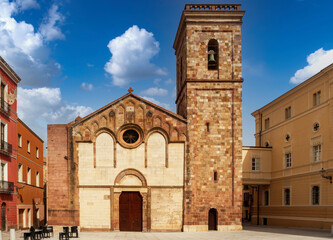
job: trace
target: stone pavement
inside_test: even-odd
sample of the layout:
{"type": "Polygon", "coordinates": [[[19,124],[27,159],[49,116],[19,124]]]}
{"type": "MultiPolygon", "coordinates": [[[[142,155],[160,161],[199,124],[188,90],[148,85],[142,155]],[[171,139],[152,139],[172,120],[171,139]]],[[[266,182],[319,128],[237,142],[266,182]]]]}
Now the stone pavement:
{"type": "MultiPolygon", "coordinates": [[[[80,232],[79,235],[80,236],[79,240],[104,240],[108,239],[127,240],[199,240],[238,240],[245,240],[282,239],[314,240],[315,239],[333,239],[333,237],[328,230],[320,230],[306,229],[290,228],[254,226],[244,226],[244,230],[240,231],[218,232],[214,231],[206,232],[197,232],[185,233],[181,232],[171,233],[163,233],[151,232],[147,233],[137,232],[80,232]]],[[[23,233],[17,230],[16,235],[16,240],[23,240],[23,233]]],[[[9,232],[2,232],[2,240],[9,240],[9,232]]],[[[53,237],[48,240],[58,240],[58,235],[57,231],[53,237]]]]}

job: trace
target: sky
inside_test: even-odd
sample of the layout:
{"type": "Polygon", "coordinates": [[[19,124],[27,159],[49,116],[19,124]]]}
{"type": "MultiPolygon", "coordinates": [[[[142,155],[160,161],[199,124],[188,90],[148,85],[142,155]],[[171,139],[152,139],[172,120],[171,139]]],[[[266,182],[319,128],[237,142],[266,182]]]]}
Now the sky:
{"type": "Polygon", "coordinates": [[[0,54],[21,78],[18,90],[18,116],[43,139],[47,146],[47,137],[46,130],[47,124],[68,123],[80,115],[82,117],[127,93],[129,87],[135,89],[133,93],[175,112],[176,63],[173,44],[181,15],[186,3],[241,3],[245,12],[242,29],[243,91],[243,146],[254,145],[254,119],[250,114],[260,108],[321,70],[333,62],[333,0],[237,0],[220,1],[147,0],[100,0],[96,1],[80,0],[0,0],[0,54]]]}

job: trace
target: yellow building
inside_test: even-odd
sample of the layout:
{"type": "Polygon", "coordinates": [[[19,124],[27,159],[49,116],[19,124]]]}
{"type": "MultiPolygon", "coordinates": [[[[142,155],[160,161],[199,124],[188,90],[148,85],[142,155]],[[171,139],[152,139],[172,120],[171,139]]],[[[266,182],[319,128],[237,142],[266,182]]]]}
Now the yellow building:
{"type": "Polygon", "coordinates": [[[330,228],[333,223],[333,185],[330,181],[329,176],[333,175],[333,63],[320,72],[258,110],[252,113],[255,118],[256,131],[255,136],[256,147],[243,147],[243,183],[244,187],[243,220],[248,219],[254,224],[320,228],[330,228]]]}

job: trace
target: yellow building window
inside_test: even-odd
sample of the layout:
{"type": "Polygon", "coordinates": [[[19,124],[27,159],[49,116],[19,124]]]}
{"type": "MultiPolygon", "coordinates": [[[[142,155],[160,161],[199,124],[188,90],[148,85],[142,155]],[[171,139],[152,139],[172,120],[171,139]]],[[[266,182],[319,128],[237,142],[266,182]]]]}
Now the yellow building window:
{"type": "Polygon", "coordinates": [[[260,171],[260,158],[252,158],[252,171],[260,171]]]}
{"type": "Polygon", "coordinates": [[[290,190],[291,189],[288,188],[284,189],[284,205],[290,205],[290,190]]]}
{"type": "Polygon", "coordinates": [[[313,106],[316,106],[320,104],[321,102],[321,91],[319,91],[313,94],[313,106]]]}
{"type": "Polygon", "coordinates": [[[321,160],[321,144],[320,144],[313,146],[313,162],[317,162],[321,160]]]}
{"type": "Polygon", "coordinates": [[[268,118],[266,119],[265,120],[265,130],[269,129],[270,125],[270,119],[268,118]]]}
{"type": "Polygon", "coordinates": [[[289,119],[291,116],[291,106],[290,106],[286,108],[285,109],[285,119],[289,119]]]}
{"type": "Polygon", "coordinates": [[[320,187],[318,186],[313,186],[312,189],[312,205],[319,205],[320,199],[320,187]]]}
{"type": "Polygon", "coordinates": [[[291,153],[286,153],[285,156],[285,166],[286,168],[290,168],[291,166],[291,159],[292,161],[291,157],[291,153]]]}

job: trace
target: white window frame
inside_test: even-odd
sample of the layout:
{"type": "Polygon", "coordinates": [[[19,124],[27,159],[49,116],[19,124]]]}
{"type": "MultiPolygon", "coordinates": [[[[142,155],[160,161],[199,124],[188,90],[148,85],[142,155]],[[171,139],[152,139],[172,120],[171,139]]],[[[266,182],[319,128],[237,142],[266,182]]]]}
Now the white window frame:
{"type": "Polygon", "coordinates": [[[4,130],[5,131],[4,134],[4,141],[8,143],[8,126],[7,122],[4,121],[0,119],[0,124],[3,123],[5,127],[4,130]]]}
{"type": "Polygon", "coordinates": [[[20,163],[18,163],[18,182],[23,182],[23,165],[20,163]]]}
{"type": "Polygon", "coordinates": [[[22,147],[22,135],[20,134],[18,134],[18,147],[22,147]]]}
{"type": "Polygon", "coordinates": [[[36,171],[36,186],[39,187],[39,173],[40,172],[36,171]]]}
{"type": "Polygon", "coordinates": [[[38,160],[39,156],[39,149],[40,148],[36,147],[36,157],[38,160]]]}
{"type": "Polygon", "coordinates": [[[31,184],[31,168],[27,167],[27,184],[31,184]]]}
{"type": "MultiPolygon", "coordinates": [[[[0,77],[0,83],[3,83],[5,86],[4,90],[5,92],[5,96],[1,96],[1,92],[0,94],[0,97],[3,97],[5,102],[8,103],[8,86],[7,82],[6,82],[3,80],[1,74],[0,77]]],[[[8,107],[7,104],[6,107],[8,107]]],[[[8,110],[7,108],[6,110],[8,110]]]]}
{"type": "Polygon", "coordinates": [[[31,144],[29,140],[27,140],[27,151],[29,154],[31,149],[30,146],[31,144]]]}
{"type": "Polygon", "coordinates": [[[258,157],[253,157],[251,160],[251,167],[252,171],[260,171],[260,158],[258,157]],[[254,170],[253,168],[254,166],[254,170]]]}
{"type": "Polygon", "coordinates": [[[322,145],[320,144],[316,144],[312,146],[312,153],[313,153],[312,157],[312,161],[315,162],[319,162],[321,161],[322,145]]]}
{"type": "Polygon", "coordinates": [[[0,163],[1,164],[0,169],[0,180],[4,181],[8,181],[8,163],[4,161],[1,160],[0,163]],[[4,166],[4,177],[2,180],[2,163],[4,166]]]}

